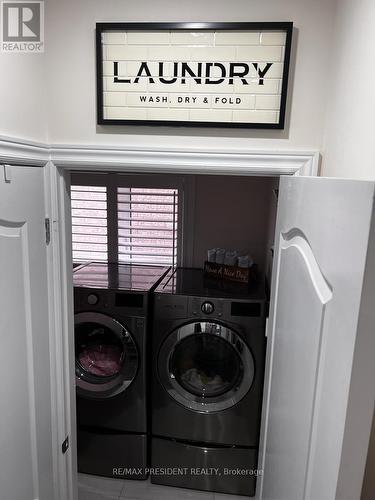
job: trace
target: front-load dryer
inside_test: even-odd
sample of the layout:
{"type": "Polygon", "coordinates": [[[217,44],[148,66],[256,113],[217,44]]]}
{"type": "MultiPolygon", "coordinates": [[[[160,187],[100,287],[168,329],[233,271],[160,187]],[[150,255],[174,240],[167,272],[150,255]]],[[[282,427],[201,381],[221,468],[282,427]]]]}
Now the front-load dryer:
{"type": "Polygon", "coordinates": [[[78,471],[106,476],[145,478],[148,454],[147,441],[148,420],[147,411],[147,340],[150,293],[169,268],[117,264],[92,263],[78,268],[73,274],[74,292],[75,356],[78,439],[78,471]]]}
{"type": "Polygon", "coordinates": [[[161,484],[235,494],[254,495],[259,439],[266,342],[265,327],[267,300],[262,281],[250,288],[239,285],[229,288],[219,282],[214,286],[206,280],[202,270],[180,268],[169,273],[155,290],[153,334],[152,437],[152,466],[155,471],[151,481],[161,484]],[[162,471],[178,466],[183,473],[168,475],[162,471]]]}

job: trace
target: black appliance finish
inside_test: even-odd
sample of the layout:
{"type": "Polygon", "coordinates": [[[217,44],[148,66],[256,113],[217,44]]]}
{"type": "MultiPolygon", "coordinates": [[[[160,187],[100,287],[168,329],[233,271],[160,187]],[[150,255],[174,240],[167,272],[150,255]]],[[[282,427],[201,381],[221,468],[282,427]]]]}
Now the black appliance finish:
{"type": "Polygon", "coordinates": [[[178,268],[169,272],[154,292],[152,408],[152,468],[178,467],[186,468],[187,473],[174,475],[151,475],[153,483],[250,496],[255,495],[255,488],[266,346],[265,325],[267,302],[264,283],[260,282],[251,288],[241,285],[232,285],[221,289],[218,282],[207,281],[202,270],[178,268]],[[197,468],[203,468],[202,473],[197,473],[197,468]]]}
{"type": "Polygon", "coordinates": [[[147,465],[147,375],[146,368],[148,320],[151,290],[158,284],[169,268],[120,264],[90,263],[76,269],[73,274],[74,294],[77,413],[78,435],[78,471],[105,476],[117,476],[112,470],[117,468],[142,469],[143,473],[135,475],[137,480],[147,478],[144,469],[147,465]]]}

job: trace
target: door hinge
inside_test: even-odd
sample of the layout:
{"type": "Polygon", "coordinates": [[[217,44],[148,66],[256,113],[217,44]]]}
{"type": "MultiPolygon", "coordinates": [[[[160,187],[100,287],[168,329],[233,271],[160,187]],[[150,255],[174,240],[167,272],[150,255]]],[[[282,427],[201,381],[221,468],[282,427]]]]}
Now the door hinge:
{"type": "Polygon", "coordinates": [[[69,447],[69,437],[68,435],[62,444],[62,452],[64,455],[67,451],[69,447]]]}
{"type": "Polygon", "coordinates": [[[49,218],[45,218],[45,226],[46,244],[49,245],[50,243],[51,238],[51,234],[50,219],[49,218]]]}

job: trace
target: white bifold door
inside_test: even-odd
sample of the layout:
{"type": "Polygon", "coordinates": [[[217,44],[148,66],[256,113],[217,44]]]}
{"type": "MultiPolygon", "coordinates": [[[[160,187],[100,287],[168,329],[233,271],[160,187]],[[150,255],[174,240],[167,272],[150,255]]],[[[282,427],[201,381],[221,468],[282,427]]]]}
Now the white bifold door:
{"type": "Polygon", "coordinates": [[[375,284],[374,183],[334,179],[293,177],[281,179],[275,239],[272,292],[269,321],[266,378],[264,394],[263,422],[260,463],[264,475],[258,485],[258,496],[263,500],[359,500],[365,464],[374,403],[375,378],[375,284]]]}
{"type": "Polygon", "coordinates": [[[54,500],[53,486],[51,412],[49,326],[47,264],[45,219],[44,169],[39,167],[0,167],[0,402],[0,498],[6,500],[54,500]]]}

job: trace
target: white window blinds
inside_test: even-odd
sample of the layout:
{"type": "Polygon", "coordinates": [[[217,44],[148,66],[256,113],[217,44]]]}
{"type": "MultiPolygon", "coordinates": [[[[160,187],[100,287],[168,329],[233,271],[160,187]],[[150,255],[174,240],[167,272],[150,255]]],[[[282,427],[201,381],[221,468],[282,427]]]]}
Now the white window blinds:
{"type": "Polygon", "coordinates": [[[125,184],[121,177],[114,174],[103,177],[100,183],[105,185],[84,185],[84,177],[82,173],[79,178],[79,185],[75,185],[73,175],[71,189],[72,211],[72,230],[73,262],[96,261],[109,261],[138,264],[176,265],[179,252],[179,221],[181,194],[178,188],[158,187],[140,185],[138,178],[137,185],[125,184]]]}
{"type": "Polygon", "coordinates": [[[73,262],[94,261],[107,261],[108,257],[107,196],[107,188],[104,186],[94,186],[72,185],[71,190],[72,235],[73,258],[73,262]]]}
{"type": "Polygon", "coordinates": [[[144,188],[134,188],[118,187],[118,253],[120,262],[175,265],[177,260],[178,196],[178,189],[144,188]]]}

